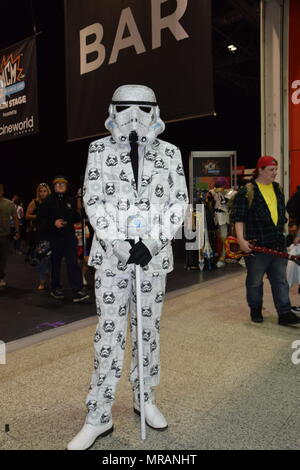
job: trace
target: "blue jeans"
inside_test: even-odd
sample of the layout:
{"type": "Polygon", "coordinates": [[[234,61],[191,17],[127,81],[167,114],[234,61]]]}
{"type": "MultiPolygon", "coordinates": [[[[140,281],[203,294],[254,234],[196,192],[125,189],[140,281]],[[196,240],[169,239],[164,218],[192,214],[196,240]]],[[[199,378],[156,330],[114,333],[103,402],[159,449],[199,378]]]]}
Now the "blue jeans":
{"type": "Polygon", "coordinates": [[[39,276],[39,281],[45,281],[46,279],[47,273],[50,272],[51,266],[50,260],[50,256],[46,256],[39,260],[37,267],[38,272],[39,276]]]}
{"type": "Polygon", "coordinates": [[[267,274],[271,286],[273,299],[278,315],[281,315],[289,312],[291,308],[291,305],[289,297],[289,287],[286,278],[287,259],[273,256],[262,253],[257,253],[253,256],[246,256],[245,260],[247,268],[246,286],[247,294],[247,300],[248,304],[251,309],[261,309],[263,300],[263,280],[264,274],[267,274]]]}
{"type": "Polygon", "coordinates": [[[9,236],[2,236],[1,234],[0,239],[0,280],[4,279],[5,275],[5,270],[7,262],[7,256],[8,258],[10,240],[9,236]]]}

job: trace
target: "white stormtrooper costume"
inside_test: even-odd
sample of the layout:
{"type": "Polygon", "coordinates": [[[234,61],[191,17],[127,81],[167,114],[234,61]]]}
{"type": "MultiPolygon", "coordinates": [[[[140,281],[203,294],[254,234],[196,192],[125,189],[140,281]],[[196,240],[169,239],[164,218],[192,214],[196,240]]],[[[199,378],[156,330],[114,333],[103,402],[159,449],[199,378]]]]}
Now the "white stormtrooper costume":
{"type": "Polygon", "coordinates": [[[143,336],[145,418],[148,425],[159,430],[166,429],[168,423],[155,404],[152,387],[158,385],[160,373],[159,335],[160,319],[165,291],[166,275],[174,268],[171,241],[183,221],[188,202],[188,197],[180,150],[175,146],[156,138],[166,128],[160,117],[155,95],[150,88],[140,85],[124,85],[115,90],[109,110],[109,117],[105,124],[111,135],[90,143],[83,193],[86,212],[95,232],[89,260],[89,264],[95,267],[95,287],[97,312],[99,320],[94,339],[95,348],[94,371],[87,400],[88,415],[81,431],[68,445],[68,450],[88,449],[99,436],[104,436],[113,431],[111,410],[118,381],[121,375],[126,339],[128,311],[131,317],[132,355],[130,379],[132,386],[135,412],[139,413],[139,392],[137,358],[135,277],[134,272],[135,264],[141,264],[141,285],[143,336]],[[139,217],[144,229],[140,242],[145,253],[147,262],[130,261],[134,253],[128,234],[128,221],[139,217]],[[138,174],[134,173],[131,142],[132,133],[134,133],[138,150],[138,174]]]}
{"type": "Polygon", "coordinates": [[[211,195],[214,200],[214,221],[219,230],[219,234],[222,244],[222,250],[218,261],[216,265],[219,269],[225,266],[225,259],[226,255],[225,246],[225,241],[228,233],[230,222],[229,204],[231,199],[234,197],[237,191],[231,188],[229,189],[225,189],[224,186],[219,186],[209,191],[211,195]]]}

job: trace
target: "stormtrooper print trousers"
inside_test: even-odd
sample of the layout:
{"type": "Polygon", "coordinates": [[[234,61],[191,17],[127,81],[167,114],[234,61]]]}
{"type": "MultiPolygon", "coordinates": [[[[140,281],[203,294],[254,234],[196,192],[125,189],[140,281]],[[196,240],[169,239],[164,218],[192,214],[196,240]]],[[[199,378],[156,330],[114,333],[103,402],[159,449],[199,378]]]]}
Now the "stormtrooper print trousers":
{"type": "MultiPolygon", "coordinates": [[[[111,409],[115,396],[117,384],[121,376],[127,332],[127,318],[130,311],[130,326],[132,346],[132,356],[130,378],[133,390],[137,399],[139,398],[137,335],[136,296],[135,276],[134,267],[133,270],[125,273],[108,276],[100,270],[95,271],[95,287],[97,314],[99,319],[94,338],[95,355],[94,360],[94,370],[89,391],[86,402],[88,410],[86,423],[93,424],[103,424],[109,422],[111,418],[111,409]]],[[[148,274],[140,268],[141,287],[143,354],[145,401],[149,399],[151,388],[159,384],[160,370],[160,343],[159,338],[160,322],[166,283],[166,275],[148,274]]]]}

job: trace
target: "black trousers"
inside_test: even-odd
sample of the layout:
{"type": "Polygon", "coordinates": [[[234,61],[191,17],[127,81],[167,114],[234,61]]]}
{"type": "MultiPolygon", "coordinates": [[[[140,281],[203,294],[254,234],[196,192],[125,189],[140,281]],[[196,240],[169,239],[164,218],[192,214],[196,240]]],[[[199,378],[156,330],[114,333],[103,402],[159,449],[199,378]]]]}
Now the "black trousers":
{"type": "Polygon", "coordinates": [[[5,275],[5,271],[8,254],[9,250],[9,246],[10,240],[9,236],[2,236],[1,234],[0,239],[0,280],[4,279],[5,275]]]}
{"type": "Polygon", "coordinates": [[[73,291],[76,292],[83,288],[82,274],[77,259],[77,240],[75,234],[70,234],[57,237],[53,237],[50,241],[52,251],[51,255],[52,273],[52,289],[61,289],[60,276],[62,258],[65,257],[69,282],[73,291]]]}

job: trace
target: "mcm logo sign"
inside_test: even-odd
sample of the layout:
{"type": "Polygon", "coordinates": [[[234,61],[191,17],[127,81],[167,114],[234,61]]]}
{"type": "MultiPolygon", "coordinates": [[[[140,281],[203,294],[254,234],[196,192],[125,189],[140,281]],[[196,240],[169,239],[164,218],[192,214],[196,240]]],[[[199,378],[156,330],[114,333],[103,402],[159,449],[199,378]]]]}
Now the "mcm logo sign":
{"type": "Polygon", "coordinates": [[[20,54],[14,57],[11,53],[8,57],[0,56],[0,101],[1,109],[6,109],[6,108],[24,103],[26,103],[26,96],[24,95],[14,99],[7,101],[5,97],[21,91],[25,88],[24,73],[24,69],[20,65],[21,56],[20,54]]]}
{"type": "Polygon", "coordinates": [[[20,65],[21,55],[17,55],[15,58],[11,53],[6,59],[4,55],[0,64],[0,79],[3,83],[3,86],[6,87],[13,85],[18,82],[21,82],[24,77],[23,70],[24,70],[20,65]]]}

